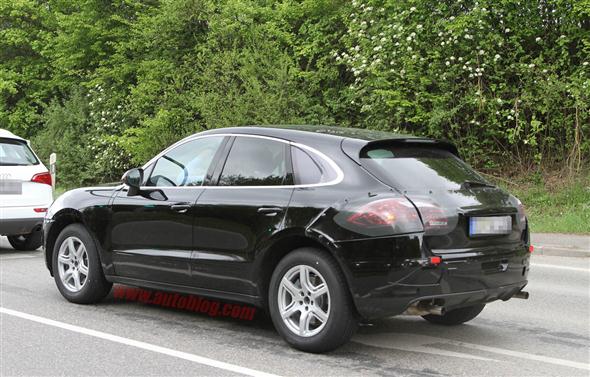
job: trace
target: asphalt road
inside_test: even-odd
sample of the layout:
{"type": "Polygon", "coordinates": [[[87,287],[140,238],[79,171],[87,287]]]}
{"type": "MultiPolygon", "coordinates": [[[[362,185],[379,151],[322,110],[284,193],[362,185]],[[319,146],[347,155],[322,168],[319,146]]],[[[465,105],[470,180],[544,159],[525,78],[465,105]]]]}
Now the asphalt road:
{"type": "Polygon", "coordinates": [[[360,328],[350,343],[333,353],[322,355],[305,354],[289,348],[275,332],[268,318],[258,314],[254,321],[232,320],[116,299],[111,295],[99,305],[85,306],[70,304],[62,298],[45,268],[41,251],[26,253],[12,251],[3,237],[0,242],[0,376],[83,375],[260,375],[269,374],[289,376],[361,375],[366,376],[483,376],[590,376],[590,258],[534,256],[528,291],[532,294],[529,300],[514,300],[489,304],[479,317],[466,325],[450,328],[432,325],[418,317],[399,317],[381,320],[360,328]]]}

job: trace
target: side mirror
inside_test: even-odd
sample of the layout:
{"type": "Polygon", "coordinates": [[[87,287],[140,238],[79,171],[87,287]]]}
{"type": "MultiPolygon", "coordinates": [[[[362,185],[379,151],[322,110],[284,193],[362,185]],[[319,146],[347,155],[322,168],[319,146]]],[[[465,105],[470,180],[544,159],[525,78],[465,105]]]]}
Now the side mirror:
{"type": "Polygon", "coordinates": [[[128,196],[135,196],[139,194],[141,185],[143,181],[143,169],[139,168],[135,168],[128,171],[124,174],[121,180],[123,184],[127,185],[129,187],[128,196]]]}

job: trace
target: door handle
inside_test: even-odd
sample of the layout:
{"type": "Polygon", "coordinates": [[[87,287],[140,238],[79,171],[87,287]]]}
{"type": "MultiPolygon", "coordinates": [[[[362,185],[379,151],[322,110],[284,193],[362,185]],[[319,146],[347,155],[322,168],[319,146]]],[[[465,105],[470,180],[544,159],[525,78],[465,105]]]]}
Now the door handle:
{"type": "Polygon", "coordinates": [[[178,203],[180,204],[175,204],[170,206],[171,210],[180,213],[185,213],[191,208],[191,204],[185,203],[178,203]]]}
{"type": "Polygon", "coordinates": [[[283,209],[279,207],[262,207],[257,210],[258,214],[262,214],[270,217],[275,216],[280,213],[283,212],[283,209]]]}

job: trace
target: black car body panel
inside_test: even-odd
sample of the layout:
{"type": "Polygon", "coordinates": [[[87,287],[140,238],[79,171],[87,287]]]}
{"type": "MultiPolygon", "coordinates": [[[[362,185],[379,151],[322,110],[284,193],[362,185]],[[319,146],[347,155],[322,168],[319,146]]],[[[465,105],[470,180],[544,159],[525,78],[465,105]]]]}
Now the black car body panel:
{"type": "MultiPolygon", "coordinates": [[[[44,234],[47,266],[51,271],[51,257],[59,230],[71,222],[82,222],[96,239],[105,275],[113,282],[205,295],[241,301],[262,306],[266,305],[266,291],[272,270],[281,257],[295,247],[310,246],[325,248],[336,259],[345,277],[358,313],[366,319],[402,314],[413,302],[428,301],[450,308],[510,298],[527,284],[529,261],[528,227],[520,221],[516,199],[496,187],[463,187],[452,190],[405,189],[365,167],[359,155],[364,148],[388,141],[392,144],[428,145],[458,156],[456,148],[447,142],[384,133],[326,127],[292,127],[288,128],[240,127],[207,131],[191,137],[204,138],[216,135],[224,138],[213,158],[202,185],[179,187],[144,186],[139,196],[128,196],[128,189],[123,185],[73,190],[61,196],[49,209],[44,226],[44,234]],[[281,141],[288,148],[309,148],[309,155],[334,169],[326,182],[315,184],[297,184],[299,172],[293,170],[292,154],[288,154],[284,182],[273,187],[232,187],[219,185],[233,142],[242,136],[281,141]],[[410,204],[425,199],[441,202],[454,210],[454,228],[446,234],[428,234],[422,227],[393,230],[357,228],[346,221],[355,207],[382,199],[400,199],[410,204]],[[467,229],[470,216],[497,215],[512,216],[513,231],[503,236],[470,237],[467,229]],[[441,263],[431,264],[428,258],[441,256],[441,263]]],[[[159,160],[155,158],[144,166],[147,181],[159,160]]]]}

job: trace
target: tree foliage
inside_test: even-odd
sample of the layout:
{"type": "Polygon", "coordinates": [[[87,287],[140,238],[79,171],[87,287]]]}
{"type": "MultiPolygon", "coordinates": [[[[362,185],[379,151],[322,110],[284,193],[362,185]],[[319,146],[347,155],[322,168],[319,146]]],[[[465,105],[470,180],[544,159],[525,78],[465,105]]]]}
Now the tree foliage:
{"type": "Polygon", "coordinates": [[[526,167],[565,166],[578,171],[590,155],[590,0],[567,0],[241,0],[0,0],[0,126],[32,139],[43,157],[56,150],[60,155],[60,177],[68,186],[115,179],[125,168],[142,163],[175,140],[199,130],[235,125],[300,123],[337,125],[399,131],[453,140],[470,162],[481,168],[494,169],[516,164],[526,167]]]}

